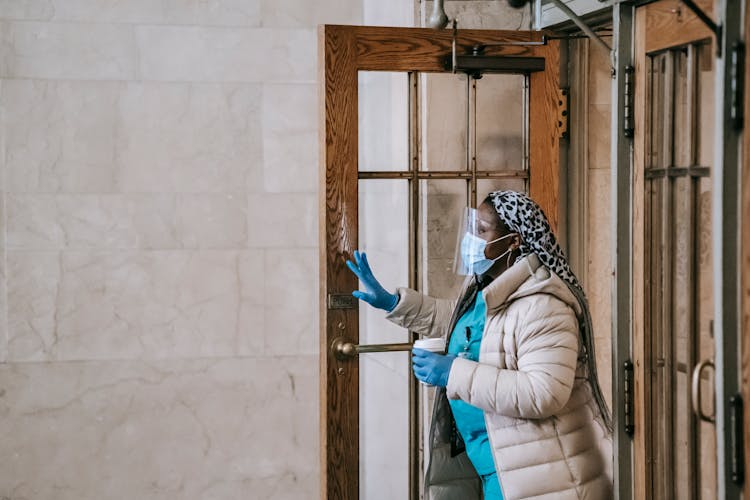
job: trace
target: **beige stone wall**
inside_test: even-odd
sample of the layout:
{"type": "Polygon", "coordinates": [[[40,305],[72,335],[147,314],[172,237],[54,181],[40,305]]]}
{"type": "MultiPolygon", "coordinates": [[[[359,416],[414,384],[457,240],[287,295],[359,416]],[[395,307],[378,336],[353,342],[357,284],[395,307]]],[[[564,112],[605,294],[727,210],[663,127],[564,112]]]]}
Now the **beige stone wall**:
{"type": "Polygon", "coordinates": [[[611,202],[611,172],[610,133],[611,78],[609,56],[604,50],[594,44],[589,44],[588,131],[588,170],[587,175],[588,203],[586,219],[587,223],[586,272],[586,292],[589,299],[595,334],[597,365],[600,383],[606,397],[611,403],[611,389],[612,385],[611,368],[612,255],[611,202]]]}
{"type": "Polygon", "coordinates": [[[346,0],[191,0],[179,1],[54,0],[0,1],[0,158],[2,170],[0,362],[0,499],[165,499],[312,498],[318,490],[318,304],[316,24],[320,22],[359,24],[363,19],[363,3],[346,0]]]}
{"type": "MultiPolygon", "coordinates": [[[[408,26],[432,5],[400,1],[206,0],[165,1],[69,0],[0,0],[0,247],[0,455],[0,499],[55,499],[312,498],[318,490],[318,285],[316,26],[319,22],[408,26]]],[[[589,286],[601,355],[609,355],[609,308],[609,255],[598,251],[608,245],[608,145],[591,156],[591,212],[589,286]]],[[[460,28],[528,29],[530,14],[495,1],[446,1],[449,17],[458,16],[460,28]]],[[[608,130],[607,100],[592,101],[590,130],[608,130]]],[[[371,420],[375,433],[392,413],[371,420]]],[[[386,393],[390,379],[375,377],[386,393]]],[[[393,286],[397,278],[384,273],[384,283],[393,286]]]]}

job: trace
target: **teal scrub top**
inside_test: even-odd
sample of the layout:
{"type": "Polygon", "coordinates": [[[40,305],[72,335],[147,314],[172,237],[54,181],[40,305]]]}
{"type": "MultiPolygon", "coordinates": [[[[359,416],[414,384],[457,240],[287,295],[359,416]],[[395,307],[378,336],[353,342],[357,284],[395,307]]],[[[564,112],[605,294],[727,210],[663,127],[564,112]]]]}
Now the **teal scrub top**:
{"type": "MultiPolygon", "coordinates": [[[[457,428],[463,438],[468,456],[480,476],[495,473],[495,467],[484,418],[484,411],[461,400],[449,400],[457,428]]],[[[450,339],[448,353],[476,361],[478,361],[481,341],[485,323],[486,311],[486,305],[481,291],[477,296],[474,304],[458,321],[450,339]]]]}

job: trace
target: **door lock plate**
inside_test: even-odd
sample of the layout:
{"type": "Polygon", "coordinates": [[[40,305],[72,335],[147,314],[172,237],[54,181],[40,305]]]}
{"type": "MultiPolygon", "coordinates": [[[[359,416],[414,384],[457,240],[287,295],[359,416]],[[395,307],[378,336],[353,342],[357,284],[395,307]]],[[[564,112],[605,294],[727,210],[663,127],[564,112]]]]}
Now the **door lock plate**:
{"type": "Polygon", "coordinates": [[[328,309],[355,309],[357,306],[357,299],[350,294],[328,294],[328,309]]]}

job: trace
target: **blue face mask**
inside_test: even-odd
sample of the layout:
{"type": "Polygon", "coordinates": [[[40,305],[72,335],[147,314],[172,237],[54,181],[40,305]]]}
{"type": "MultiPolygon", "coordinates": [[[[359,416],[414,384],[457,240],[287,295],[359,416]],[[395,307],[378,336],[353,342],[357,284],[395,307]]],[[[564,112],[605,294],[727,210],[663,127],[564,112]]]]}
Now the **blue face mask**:
{"type": "Polygon", "coordinates": [[[489,259],[485,257],[485,250],[487,245],[507,238],[516,235],[512,233],[488,242],[470,232],[466,232],[461,242],[461,256],[465,267],[470,270],[474,274],[483,274],[489,270],[496,261],[511,253],[513,249],[509,247],[507,251],[494,259],[489,259]]]}

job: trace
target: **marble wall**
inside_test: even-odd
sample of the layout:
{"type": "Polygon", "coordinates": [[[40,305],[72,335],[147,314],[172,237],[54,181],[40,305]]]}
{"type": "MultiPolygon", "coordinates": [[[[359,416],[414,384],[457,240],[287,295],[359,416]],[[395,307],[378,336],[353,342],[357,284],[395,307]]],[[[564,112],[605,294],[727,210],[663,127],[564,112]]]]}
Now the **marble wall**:
{"type": "MultiPolygon", "coordinates": [[[[317,23],[411,25],[432,6],[399,0],[129,0],[0,0],[0,445],[0,500],[316,498],[318,489],[318,283],[316,27],[317,23]]],[[[500,9],[494,1],[446,1],[448,14],[459,18],[459,27],[527,29],[529,12],[500,9]]],[[[609,198],[599,196],[600,209],[590,211],[592,217],[604,217],[609,198]]],[[[608,176],[592,175],[592,195],[608,176]]]]}
{"type": "Polygon", "coordinates": [[[0,457],[0,498],[7,500],[314,498],[318,491],[317,220],[317,157],[316,26],[319,22],[362,24],[365,5],[348,0],[133,0],[0,0],[0,225],[0,457]]]}
{"type": "Polygon", "coordinates": [[[611,316],[613,307],[611,290],[612,284],[612,233],[610,188],[611,184],[610,126],[611,114],[611,78],[609,57],[606,52],[594,44],[589,44],[588,79],[588,146],[587,173],[588,205],[586,209],[586,217],[587,227],[585,287],[589,300],[594,330],[598,373],[601,387],[611,406],[612,396],[612,370],[611,341],[612,329],[611,316]]]}

